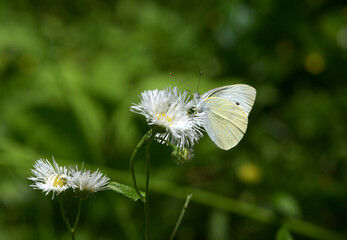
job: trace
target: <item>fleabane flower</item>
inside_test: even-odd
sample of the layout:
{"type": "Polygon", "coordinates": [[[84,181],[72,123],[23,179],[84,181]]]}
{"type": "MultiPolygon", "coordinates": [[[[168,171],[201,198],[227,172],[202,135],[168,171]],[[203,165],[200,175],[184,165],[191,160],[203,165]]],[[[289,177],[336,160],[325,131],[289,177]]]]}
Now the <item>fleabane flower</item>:
{"type": "Polygon", "coordinates": [[[59,166],[55,161],[53,157],[53,165],[46,159],[40,159],[35,162],[34,167],[31,171],[34,176],[27,178],[35,183],[29,185],[35,189],[42,190],[46,195],[51,192],[53,193],[52,198],[53,199],[55,194],[58,194],[73,186],[71,181],[71,177],[69,176],[68,171],[66,167],[59,166]]]}
{"type": "Polygon", "coordinates": [[[74,191],[76,195],[77,196],[81,199],[85,199],[89,197],[90,194],[100,191],[108,189],[107,185],[108,185],[110,179],[104,175],[98,170],[91,172],[90,170],[84,169],[82,164],[81,170],[79,170],[77,166],[74,168],[70,168],[70,173],[72,177],[72,181],[74,186],[74,191]]]}
{"type": "Polygon", "coordinates": [[[147,122],[157,133],[155,139],[164,144],[167,141],[179,147],[190,147],[202,136],[201,127],[203,123],[203,118],[202,114],[191,114],[191,109],[195,108],[195,102],[189,99],[187,92],[182,93],[176,87],[172,88],[168,88],[163,90],[150,90],[142,92],[140,97],[141,103],[131,106],[131,111],[145,116],[147,122]]]}

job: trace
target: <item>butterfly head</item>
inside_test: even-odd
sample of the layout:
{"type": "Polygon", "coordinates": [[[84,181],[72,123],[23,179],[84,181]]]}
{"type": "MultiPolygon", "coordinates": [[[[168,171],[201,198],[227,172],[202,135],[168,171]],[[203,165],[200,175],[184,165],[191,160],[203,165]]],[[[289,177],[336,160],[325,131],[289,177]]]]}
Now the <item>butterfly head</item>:
{"type": "Polygon", "coordinates": [[[200,94],[198,92],[194,92],[193,97],[194,97],[195,105],[191,110],[191,112],[196,113],[194,114],[199,113],[200,113],[204,111],[204,104],[202,99],[201,98],[200,94]]]}
{"type": "Polygon", "coordinates": [[[193,95],[195,101],[198,102],[200,101],[201,97],[199,93],[198,92],[194,92],[193,95]]]}

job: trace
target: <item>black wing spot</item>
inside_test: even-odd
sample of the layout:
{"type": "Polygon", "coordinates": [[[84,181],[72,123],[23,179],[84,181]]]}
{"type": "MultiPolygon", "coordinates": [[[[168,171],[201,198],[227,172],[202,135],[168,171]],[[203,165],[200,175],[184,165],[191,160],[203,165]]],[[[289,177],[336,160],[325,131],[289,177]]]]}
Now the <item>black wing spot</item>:
{"type": "Polygon", "coordinates": [[[236,102],[236,105],[239,106],[241,104],[238,102],[236,102]]]}

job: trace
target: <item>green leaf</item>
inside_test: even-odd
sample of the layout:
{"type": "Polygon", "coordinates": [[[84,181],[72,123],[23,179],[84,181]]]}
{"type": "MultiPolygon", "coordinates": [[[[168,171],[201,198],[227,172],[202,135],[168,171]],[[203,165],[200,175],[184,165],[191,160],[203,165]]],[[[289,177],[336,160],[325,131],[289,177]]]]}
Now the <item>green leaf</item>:
{"type": "Polygon", "coordinates": [[[291,235],[288,229],[284,227],[282,227],[277,233],[276,240],[294,240],[291,235]]]}
{"type": "Polygon", "coordinates": [[[140,192],[143,197],[141,200],[141,198],[136,191],[135,188],[127,185],[116,182],[110,182],[109,185],[109,189],[121,194],[122,195],[135,201],[140,200],[144,201],[145,197],[145,192],[140,191],[140,192]]]}

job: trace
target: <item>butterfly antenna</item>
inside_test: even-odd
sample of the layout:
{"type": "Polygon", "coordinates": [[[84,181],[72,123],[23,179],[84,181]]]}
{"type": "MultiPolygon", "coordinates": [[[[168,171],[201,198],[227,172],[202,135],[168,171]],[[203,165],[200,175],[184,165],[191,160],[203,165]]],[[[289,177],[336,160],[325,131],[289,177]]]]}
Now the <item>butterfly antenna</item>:
{"type": "Polygon", "coordinates": [[[199,88],[202,75],[203,74],[201,70],[200,73],[197,89],[197,93],[199,89],[199,88]]]}
{"type": "MultiPolygon", "coordinates": [[[[189,87],[191,89],[192,89],[194,88],[185,81],[181,79],[179,79],[179,80],[189,87]]],[[[178,78],[171,72],[170,71],[170,75],[174,77],[176,79],[178,78]]]]}

